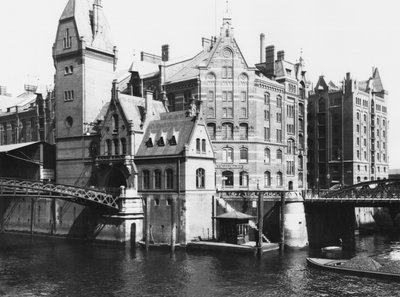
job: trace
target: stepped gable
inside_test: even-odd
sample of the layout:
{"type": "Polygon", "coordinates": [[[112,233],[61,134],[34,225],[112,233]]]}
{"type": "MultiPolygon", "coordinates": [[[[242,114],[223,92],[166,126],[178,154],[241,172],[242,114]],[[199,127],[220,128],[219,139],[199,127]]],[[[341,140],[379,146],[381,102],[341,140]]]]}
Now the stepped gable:
{"type": "Polygon", "coordinates": [[[160,119],[151,121],[147,128],[144,136],[137,153],[136,158],[145,157],[169,156],[182,154],[187,144],[189,143],[192,132],[196,124],[195,117],[187,116],[185,111],[178,111],[176,112],[164,113],[160,115],[160,119]]]}

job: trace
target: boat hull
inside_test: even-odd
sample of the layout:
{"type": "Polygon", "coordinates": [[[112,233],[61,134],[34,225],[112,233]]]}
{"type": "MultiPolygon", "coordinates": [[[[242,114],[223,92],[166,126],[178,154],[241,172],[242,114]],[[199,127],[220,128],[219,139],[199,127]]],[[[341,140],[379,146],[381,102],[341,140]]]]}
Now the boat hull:
{"type": "Polygon", "coordinates": [[[330,259],[312,258],[307,258],[307,263],[312,267],[321,269],[328,270],[340,273],[355,275],[359,276],[368,277],[387,279],[400,280],[400,274],[384,272],[377,271],[361,270],[343,267],[339,267],[349,260],[334,260],[330,259]]]}

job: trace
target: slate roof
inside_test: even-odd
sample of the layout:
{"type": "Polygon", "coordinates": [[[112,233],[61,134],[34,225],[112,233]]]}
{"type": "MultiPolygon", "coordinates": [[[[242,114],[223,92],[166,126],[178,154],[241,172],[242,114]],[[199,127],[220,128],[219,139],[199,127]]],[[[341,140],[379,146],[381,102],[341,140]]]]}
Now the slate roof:
{"type": "Polygon", "coordinates": [[[174,74],[167,78],[167,83],[176,82],[182,81],[198,77],[199,73],[199,71],[198,66],[202,64],[207,62],[211,55],[211,52],[206,51],[202,51],[194,57],[193,56],[192,60],[181,69],[174,74]]]}
{"type": "Polygon", "coordinates": [[[36,100],[37,95],[33,93],[27,92],[28,93],[24,93],[24,95],[20,97],[12,97],[8,96],[0,95],[0,112],[6,112],[7,108],[15,107],[16,106],[20,107],[24,107],[28,106],[33,102],[36,100]]]}
{"type": "Polygon", "coordinates": [[[181,154],[185,149],[185,145],[189,143],[191,135],[196,123],[195,117],[190,117],[186,116],[186,111],[179,111],[175,112],[164,113],[160,115],[160,119],[158,120],[151,121],[148,126],[135,158],[154,156],[169,156],[181,154]],[[165,145],[159,145],[158,142],[162,136],[165,145]],[[151,138],[153,146],[149,147],[148,148],[147,141],[151,138]],[[176,141],[175,145],[169,143],[173,136],[176,141]]]}
{"type": "Polygon", "coordinates": [[[60,18],[62,20],[74,17],[76,23],[79,36],[83,38],[87,44],[87,45],[112,52],[113,50],[113,43],[110,28],[106,19],[103,12],[103,9],[99,9],[98,19],[101,24],[102,29],[99,32],[94,38],[90,20],[90,13],[93,9],[93,0],[69,0],[60,18]]]}

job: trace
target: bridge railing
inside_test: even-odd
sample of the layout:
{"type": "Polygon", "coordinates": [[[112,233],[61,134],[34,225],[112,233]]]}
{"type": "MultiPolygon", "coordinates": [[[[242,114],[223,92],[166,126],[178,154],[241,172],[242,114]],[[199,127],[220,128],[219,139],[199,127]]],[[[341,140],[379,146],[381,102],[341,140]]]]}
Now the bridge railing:
{"type": "Polygon", "coordinates": [[[93,187],[85,187],[85,188],[67,185],[50,183],[45,181],[29,180],[9,178],[0,178],[1,195],[6,193],[16,195],[32,195],[34,194],[46,196],[46,194],[57,195],[62,199],[67,197],[71,197],[76,199],[80,199],[84,202],[87,201],[102,205],[111,208],[118,209],[118,195],[109,193],[93,187]]]}

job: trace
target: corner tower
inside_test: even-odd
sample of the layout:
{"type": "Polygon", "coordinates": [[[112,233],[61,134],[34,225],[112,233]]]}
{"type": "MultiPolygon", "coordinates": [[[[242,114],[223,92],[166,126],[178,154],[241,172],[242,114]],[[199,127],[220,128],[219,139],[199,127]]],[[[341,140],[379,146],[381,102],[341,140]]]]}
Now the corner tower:
{"type": "Polygon", "coordinates": [[[91,144],[95,140],[91,130],[92,124],[101,110],[104,102],[108,103],[117,60],[117,50],[112,41],[109,26],[104,15],[101,0],[69,0],[60,18],[53,48],[53,58],[55,69],[56,125],[57,171],[57,182],[61,183],[81,186],[86,185],[90,174],[90,165],[84,165],[91,157],[89,150],[91,144]]]}

